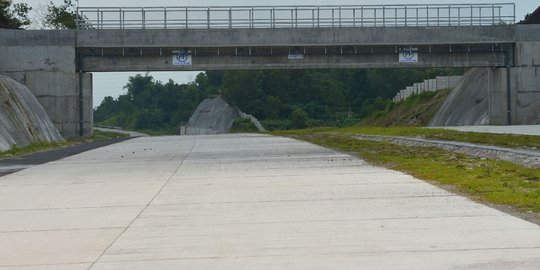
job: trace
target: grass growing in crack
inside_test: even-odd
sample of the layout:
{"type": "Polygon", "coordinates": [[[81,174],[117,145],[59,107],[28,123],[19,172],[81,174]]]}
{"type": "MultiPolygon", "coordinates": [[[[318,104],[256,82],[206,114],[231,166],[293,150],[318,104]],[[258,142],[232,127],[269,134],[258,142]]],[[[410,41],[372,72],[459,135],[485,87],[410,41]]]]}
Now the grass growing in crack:
{"type": "Polygon", "coordinates": [[[345,136],[322,134],[311,135],[307,134],[295,134],[289,133],[290,137],[308,141],[319,145],[355,154],[373,164],[405,172],[418,178],[447,186],[461,193],[466,194],[477,201],[510,206],[521,211],[532,211],[540,214],[540,170],[527,168],[508,162],[482,159],[449,152],[437,148],[427,147],[418,147],[402,146],[389,143],[360,140],[345,136]]]}

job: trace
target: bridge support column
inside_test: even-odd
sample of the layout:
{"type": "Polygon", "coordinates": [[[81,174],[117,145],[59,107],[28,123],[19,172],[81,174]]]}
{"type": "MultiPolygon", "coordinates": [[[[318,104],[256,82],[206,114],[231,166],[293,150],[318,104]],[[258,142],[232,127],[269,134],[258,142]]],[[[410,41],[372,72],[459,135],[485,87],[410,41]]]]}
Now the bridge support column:
{"type": "Polygon", "coordinates": [[[514,53],[514,67],[510,67],[508,75],[506,68],[494,68],[490,70],[490,124],[499,125],[505,125],[508,121],[507,117],[508,99],[507,88],[510,88],[510,107],[511,123],[516,125],[525,124],[540,124],[540,42],[519,42],[515,44],[514,53]]]}
{"type": "MultiPolygon", "coordinates": [[[[540,124],[540,67],[514,67],[510,69],[510,107],[511,123],[515,125],[540,124]]],[[[495,125],[506,125],[508,121],[507,116],[508,116],[507,105],[508,100],[507,89],[507,72],[505,68],[492,68],[490,71],[490,87],[489,106],[490,124],[495,125]]]]}

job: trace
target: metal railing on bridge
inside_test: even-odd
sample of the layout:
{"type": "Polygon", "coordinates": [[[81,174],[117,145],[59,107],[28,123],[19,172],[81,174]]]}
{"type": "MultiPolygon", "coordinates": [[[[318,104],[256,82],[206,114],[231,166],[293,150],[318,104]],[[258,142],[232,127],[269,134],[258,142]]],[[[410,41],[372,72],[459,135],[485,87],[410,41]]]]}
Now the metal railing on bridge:
{"type": "Polygon", "coordinates": [[[331,6],[243,6],[225,7],[221,6],[203,7],[78,7],[79,20],[77,25],[79,29],[225,29],[248,28],[316,28],[359,27],[412,27],[435,26],[481,26],[511,24],[515,24],[515,3],[497,3],[495,4],[435,4],[421,5],[417,4],[407,5],[353,5],[331,6]]]}

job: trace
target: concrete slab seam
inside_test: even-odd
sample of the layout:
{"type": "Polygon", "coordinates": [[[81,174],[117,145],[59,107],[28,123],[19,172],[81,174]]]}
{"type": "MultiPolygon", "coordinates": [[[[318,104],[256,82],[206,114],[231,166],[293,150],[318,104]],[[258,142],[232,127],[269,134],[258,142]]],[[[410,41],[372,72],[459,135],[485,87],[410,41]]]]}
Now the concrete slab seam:
{"type": "Polygon", "coordinates": [[[137,215],[125,228],[104,250],[93,263],[89,266],[88,270],[92,269],[103,256],[114,244],[118,240],[133,224],[161,193],[167,184],[173,179],[174,175],[176,175],[186,159],[187,159],[194,149],[198,142],[197,137],[193,137],[194,139],[193,144],[188,152],[182,159],[178,165],[175,170],[168,178],[166,182],[162,185],[158,191],[146,205],[137,215]]]}

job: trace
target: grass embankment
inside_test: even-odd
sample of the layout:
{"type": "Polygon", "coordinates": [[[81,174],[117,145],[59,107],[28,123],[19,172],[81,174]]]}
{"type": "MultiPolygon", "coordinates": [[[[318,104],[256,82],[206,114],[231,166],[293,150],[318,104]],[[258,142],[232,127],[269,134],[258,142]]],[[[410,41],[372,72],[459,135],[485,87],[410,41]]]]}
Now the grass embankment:
{"type": "Polygon", "coordinates": [[[435,92],[426,92],[411,96],[404,100],[397,103],[393,103],[384,110],[373,113],[371,116],[364,118],[360,121],[360,125],[365,126],[378,126],[383,127],[406,126],[427,126],[442,104],[443,104],[450,92],[450,89],[446,89],[435,92]]]}
{"type": "Polygon", "coordinates": [[[0,159],[9,158],[13,157],[26,155],[38,152],[54,149],[66,147],[77,144],[90,142],[100,140],[107,140],[121,138],[126,137],[129,135],[112,132],[106,132],[95,130],[93,136],[79,139],[67,140],[60,142],[36,142],[24,147],[19,147],[15,146],[11,149],[7,151],[0,152],[0,159]]]}
{"type": "Polygon", "coordinates": [[[354,139],[348,136],[327,134],[308,134],[304,132],[288,132],[288,136],[307,141],[323,146],[354,154],[365,160],[376,165],[408,173],[420,179],[439,184],[466,195],[477,201],[499,205],[506,205],[525,213],[529,211],[540,214],[540,170],[527,168],[508,162],[482,159],[449,152],[437,148],[427,147],[414,147],[404,146],[383,142],[377,142],[354,139]]]}

